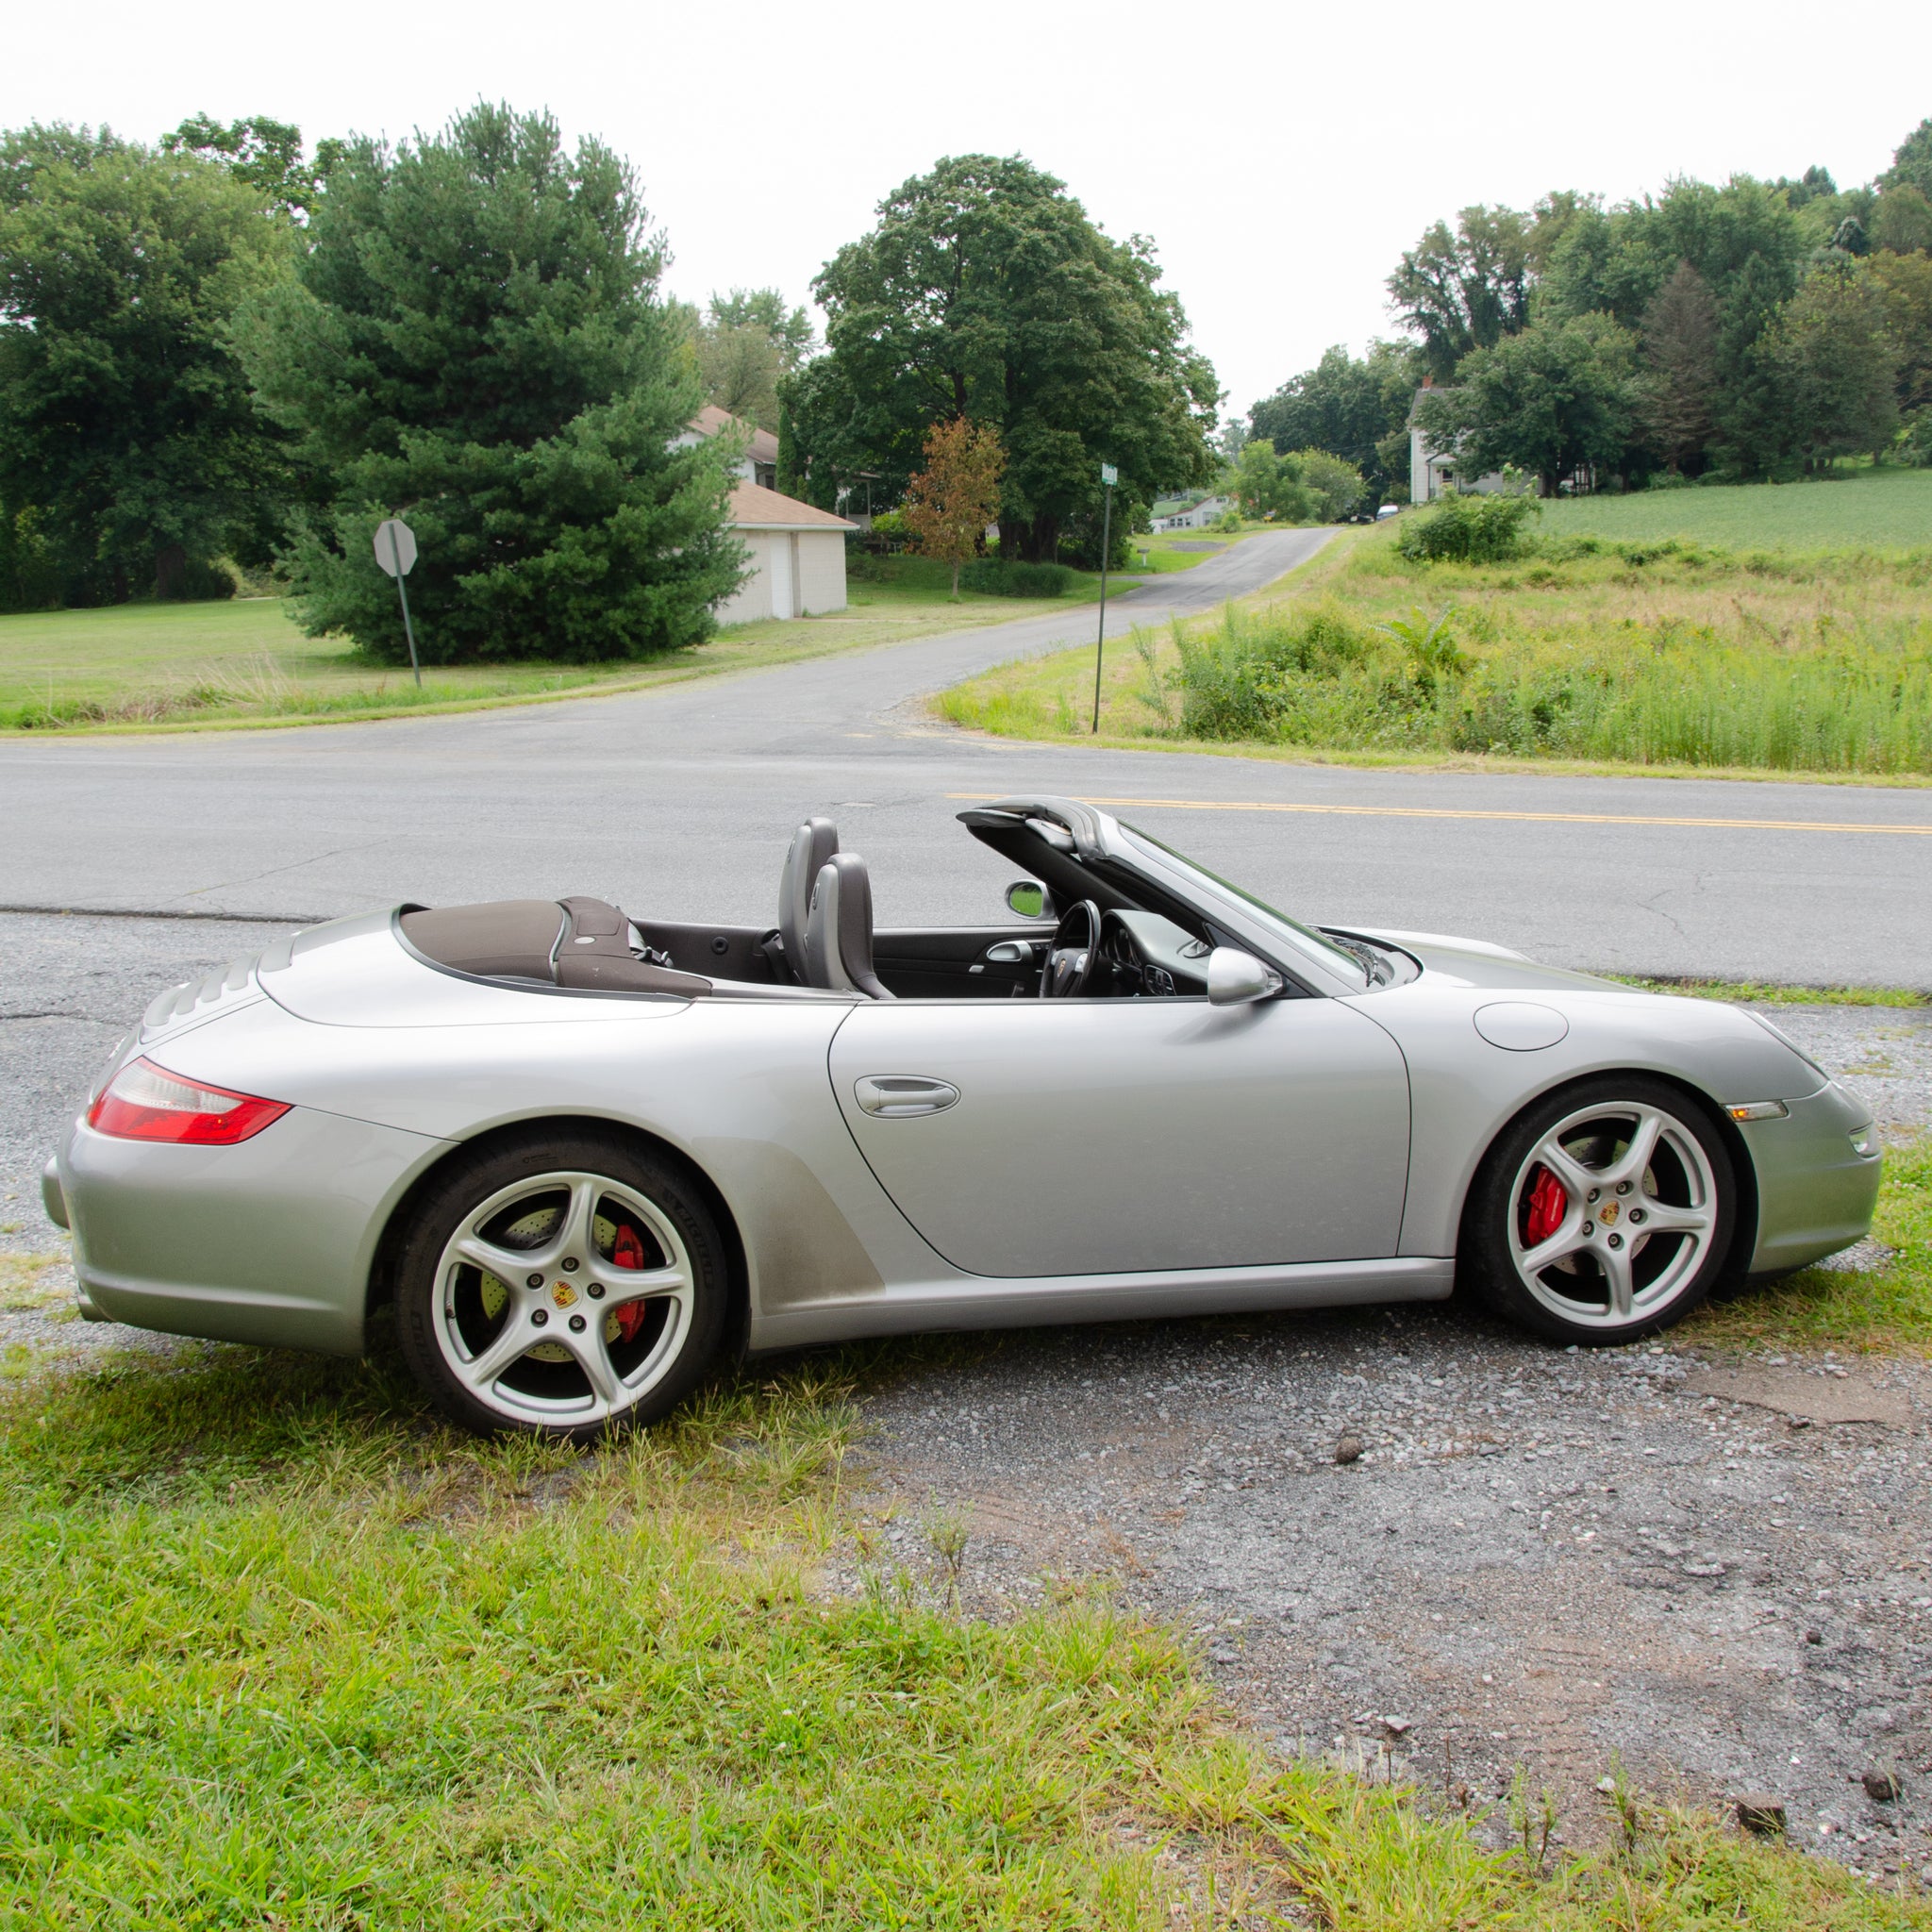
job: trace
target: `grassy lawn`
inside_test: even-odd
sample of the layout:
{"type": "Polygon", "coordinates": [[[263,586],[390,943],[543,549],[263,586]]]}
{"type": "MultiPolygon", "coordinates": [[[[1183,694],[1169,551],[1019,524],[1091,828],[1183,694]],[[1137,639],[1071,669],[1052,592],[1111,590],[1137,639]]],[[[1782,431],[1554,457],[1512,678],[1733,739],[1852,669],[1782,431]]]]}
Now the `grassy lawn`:
{"type": "Polygon", "coordinates": [[[1885,1266],[1859,1274],[1819,1266],[1769,1288],[1707,1307],[1681,1331],[1688,1340],[1743,1345],[1803,1348],[1840,1347],[1863,1351],[1905,1350],[1932,1357],[1932,1140],[1887,1149],[1885,1180],[1872,1234],[1894,1253],[1885,1266]]]}
{"type": "MultiPolygon", "coordinates": [[[[1289,579],[1211,619],[1114,647],[1103,692],[1102,737],[1121,744],[1380,762],[1758,774],[1922,782],[1932,774],[1932,545],[1916,551],[1728,551],[1689,544],[1555,542],[1543,553],[1494,567],[1412,563],[1399,556],[1393,528],[1345,535],[1289,579]]],[[[938,708],[957,724],[1003,735],[1051,740],[1080,738],[1091,658],[1073,652],[998,669],[941,695],[938,708]]],[[[1892,490],[1895,475],[1816,487],[1818,492],[1892,490]]],[[[1720,492],[1669,491],[1670,503],[1720,492]]]]}
{"type": "Polygon", "coordinates": [[[1651,541],[1672,538],[1731,549],[1913,549],[1932,545],[1932,470],[1863,469],[1831,479],[1792,484],[1694,488],[1545,502],[1539,527],[1549,536],[1591,535],[1612,540],[1651,541]]]}
{"type": "MultiPolygon", "coordinates": [[[[423,709],[442,710],[643,685],[880,644],[1038,613],[1042,602],[967,593],[951,602],[945,571],[925,559],[894,558],[883,581],[852,582],[849,610],[836,615],[732,626],[704,646],[650,659],[595,666],[538,663],[425,668],[420,693],[408,670],[368,662],[341,639],[308,639],[278,599],[184,605],[138,604],[101,609],[0,616],[0,730],[118,729],[335,721],[423,709]]],[[[1084,579],[1058,603],[1077,603],[1098,594],[1098,576],[1084,579]]]]}
{"type": "Polygon", "coordinates": [[[1250,521],[1238,532],[1183,530],[1137,534],[1132,539],[1136,573],[1156,575],[1192,568],[1244,539],[1281,525],[1250,521]]]}
{"type": "Polygon", "coordinates": [[[865,1349],[715,1391],[652,1436],[590,1453],[466,1441],[435,1426],[404,1383],[383,1368],[225,1349],[58,1373],[16,1351],[0,1378],[0,1913],[20,1926],[508,1927],[1222,1927],[1530,1928],[1924,1928],[1932,1914],[1822,1862],[1648,1805],[1596,1850],[1584,1820],[1550,1861],[1485,1845],[1479,1821],[1440,1812],[1424,1794],[1274,1757],[1215,1702],[1182,1639],[1123,1615],[1099,1585],[1064,1584],[1047,1608],[991,1624],[949,1608],[938,1522],[924,1524],[935,1559],[892,1563],[841,1494],[854,1394],[913,1351],[865,1349]]]}

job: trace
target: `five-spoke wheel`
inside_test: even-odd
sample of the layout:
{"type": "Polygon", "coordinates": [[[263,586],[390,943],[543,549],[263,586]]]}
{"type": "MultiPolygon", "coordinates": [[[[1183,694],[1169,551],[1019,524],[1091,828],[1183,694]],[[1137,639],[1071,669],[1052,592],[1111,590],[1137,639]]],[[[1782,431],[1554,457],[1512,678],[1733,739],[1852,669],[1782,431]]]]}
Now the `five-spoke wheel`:
{"type": "Polygon", "coordinates": [[[398,1329],[409,1364],[445,1410],[468,1426],[495,1431],[514,1429],[583,1439],[657,1418],[686,1393],[716,1349],[725,1308],[723,1247],[706,1206],[679,1173],[615,1138],[560,1131],[523,1137],[445,1170],[418,1207],[404,1242],[398,1276],[398,1329]]]}
{"type": "Polygon", "coordinates": [[[1464,1249],[1477,1286],[1500,1312],[1568,1342],[1621,1342],[1674,1322],[1703,1300],[1726,1265],[1735,1214],[1733,1170],[1723,1139],[1704,1109],[1678,1089],[1639,1074],[1600,1078],[1562,1091],[1529,1109],[1500,1138],[1471,1193],[1464,1249]]]}

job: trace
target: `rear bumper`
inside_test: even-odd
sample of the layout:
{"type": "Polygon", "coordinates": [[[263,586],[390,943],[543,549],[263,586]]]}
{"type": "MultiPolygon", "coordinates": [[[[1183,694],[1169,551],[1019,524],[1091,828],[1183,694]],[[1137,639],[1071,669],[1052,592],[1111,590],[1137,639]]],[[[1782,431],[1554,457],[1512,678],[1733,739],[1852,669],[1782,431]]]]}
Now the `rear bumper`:
{"type": "Polygon", "coordinates": [[[70,1222],[59,1174],[58,1158],[50,1158],[42,1170],[41,1180],[42,1204],[48,1218],[64,1230],[70,1227],[70,1222]]]}
{"type": "Polygon", "coordinates": [[[1789,1117],[1743,1124],[1740,1128],[1755,1165],[1759,1207],[1757,1239],[1747,1271],[1753,1275],[1777,1275],[1817,1261],[1864,1238],[1870,1231],[1884,1165],[1879,1152],[1860,1156],[1853,1147],[1852,1135],[1872,1125],[1869,1110],[1833,1082],[1805,1099],[1789,1101],[1789,1117]]]}
{"type": "Polygon", "coordinates": [[[164,1332],[342,1354],[360,1353],[370,1272],[379,1233],[409,1183],[449,1142],[299,1107],[249,1141],[231,1147],[175,1146],[105,1137],[76,1121],[58,1159],[55,1184],[69,1216],[83,1313],[164,1332]]]}

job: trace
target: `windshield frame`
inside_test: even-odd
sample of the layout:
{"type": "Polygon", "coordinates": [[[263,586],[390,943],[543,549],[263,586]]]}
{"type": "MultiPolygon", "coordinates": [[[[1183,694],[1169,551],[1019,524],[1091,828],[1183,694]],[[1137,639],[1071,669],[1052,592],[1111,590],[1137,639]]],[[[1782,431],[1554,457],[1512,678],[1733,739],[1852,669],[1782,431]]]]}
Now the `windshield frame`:
{"type": "Polygon", "coordinates": [[[1358,958],[1319,931],[1302,924],[1140,827],[1115,818],[1113,822],[1137,863],[1144,865],[1150,861],[1178,874],[1193,898],[1210,906],[1218,900],[1223,910],[1251,925],[1258,924],[1289,956],[1278,963],[1312,965],[1354,992],[1370,991],[1376,982],[1358,958]]]}

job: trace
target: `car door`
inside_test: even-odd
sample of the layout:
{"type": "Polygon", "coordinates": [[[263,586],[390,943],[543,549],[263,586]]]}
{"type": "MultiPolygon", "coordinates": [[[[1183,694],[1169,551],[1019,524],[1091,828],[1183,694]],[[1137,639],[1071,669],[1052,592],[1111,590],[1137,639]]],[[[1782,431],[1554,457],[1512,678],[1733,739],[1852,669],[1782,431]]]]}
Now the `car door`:
{"type": "Polygon", "coordinates": [[[1395,1254],[1407,1176],[1410,1110],[1405,1062],[1388,1033],[1343,1001],[1301,997],[1224,1008],[1191,1000],[878,1001],[855,1008],[832,1040],[828,1066],[840,1108],[866,1160],[897,1208],[944,1258],[964,1271],[1000,1277],[1274,1265],[1381,1257],[1395,1254]]]}

